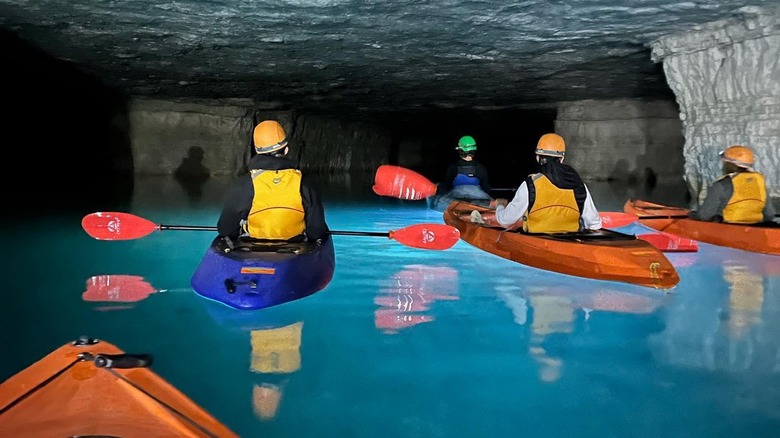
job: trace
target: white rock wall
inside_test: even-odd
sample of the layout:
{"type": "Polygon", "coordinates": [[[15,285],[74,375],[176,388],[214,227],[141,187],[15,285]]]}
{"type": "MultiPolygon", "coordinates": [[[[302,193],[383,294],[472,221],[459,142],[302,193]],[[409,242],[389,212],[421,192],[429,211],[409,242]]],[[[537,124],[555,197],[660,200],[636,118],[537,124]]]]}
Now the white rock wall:
{"type": "Polygon", "coordinates": [[[770,10],[746,7],[741,15],[730,20],[712,23],[689,33],[667,37],[656,41],[652,46],[653,61],[662,61],[668,82],[677,97],[685,137],[684,156],[685,177],[695,199],[704,199],[707,185],[722,174],[718,152],[733,144],[742,144],[752,147],[756,156],[756,169],[764,173],[771,197],[780,198],[780,18],[779,9],[770,10]]]}
{"type": "Polygon", "coordinates": [[[683,171],[682,153],[684,141],[677,107],[673,101],[646,101],[621,99],[617,100],[591,100],[559,103],[555,131],[567,142],[566,162],[574,167],[584,179],[632,182],[645,182],[649,179],[661,183],[678,182],[683,171]]]}

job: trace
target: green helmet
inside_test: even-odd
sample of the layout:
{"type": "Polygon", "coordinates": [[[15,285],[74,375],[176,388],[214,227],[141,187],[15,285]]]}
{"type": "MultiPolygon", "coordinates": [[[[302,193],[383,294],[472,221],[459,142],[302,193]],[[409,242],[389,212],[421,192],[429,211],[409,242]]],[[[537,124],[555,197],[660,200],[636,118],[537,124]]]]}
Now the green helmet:
{"type": "Polygon", "coordinates": [[[464,152],[473,152],[477,150],[476,142],[473,137],[469,136],[462,136],[459,141],[457,149],[464,152]]]}

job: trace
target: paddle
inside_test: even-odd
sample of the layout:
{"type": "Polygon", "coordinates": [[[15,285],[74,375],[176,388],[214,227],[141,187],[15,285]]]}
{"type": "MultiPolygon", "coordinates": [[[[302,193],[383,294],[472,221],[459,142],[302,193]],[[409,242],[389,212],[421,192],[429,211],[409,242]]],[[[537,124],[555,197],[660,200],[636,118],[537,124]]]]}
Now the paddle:
{"type": "Polygon", "coordinates": [[[424,176],[414,171],[400,166],[390,165],[380,165],[375,174],[375,184],[372,188],[377,195],[393,197],[398,199],[409,200],[420,200],[432,196],[436,193],[436,185],[424,176]]]}
{"type": "MultiPolygon", "coordinates": [[[[161,290],[156,289],[141,276],[129,275],[97,275],[89,278],[86,282],[86,290],[82,295],[82,300],[90,302],[108,302],[129,303],[141,301],[147,298],[154,293],[170,292],[174,290],[161,289],[161,290]]],[[[181,289],[181,291],[187,291],[192,289],[181,289]]]]}
{"type": "MultiPolygon", "coordinates": [[[[647,233],[639,234],[637,237],[649,242],[661,250],[667,252],[694,252],[698,251],[698,243],[694,240],[685,238],[672,234],[660,231],[654,231],[647,233]]],[[[600,212],[600,216],[602,220],[602,226],[605,228],[618,228],[629,225],[636,222],[639,218],[638,216],[631,214],[619,212],[600,212]]]]}
{"type": "MultiPolygon", "coordinates": [[[[144,218],[132,214],[119,212],[97,212],[86,215],[82,220],[82,228],[92,237],[99,240],[131,240],[147,236],[155,231],[171,230],[218,231],[216,226],[197,226],[156,224],[144,218]]],[[[387,232],[341,231],[330,230],[330,235],[371,236],[378,236],[396,240],[403,245],[420,249],[439,250],[447,250],[460,240],[460,233],[457,228],[443,224],[425,223],[408,226],[401,229],[387,232]]]]}

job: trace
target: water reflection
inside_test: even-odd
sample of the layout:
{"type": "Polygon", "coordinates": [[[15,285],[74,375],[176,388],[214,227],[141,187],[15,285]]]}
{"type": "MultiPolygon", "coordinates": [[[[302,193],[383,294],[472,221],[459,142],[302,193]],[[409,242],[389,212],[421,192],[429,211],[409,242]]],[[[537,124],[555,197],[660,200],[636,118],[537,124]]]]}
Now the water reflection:
{"type": "Polygon", "coordinates": [[[384,333],[389,334],[397,333],[401,330],[420,324],[434,321],[435,317],[427,312],[436,300],[458,300],[459,283],[458,271],[452,268],[443,266],[408,265],[402,270],[392,276],[389,281],[390,287],[381,289],[375,298],[374,303],[380,306],[375,312],[375,327],[384,333]]]}
{"type": "Polygon", "coordinates": [[[750,371],[751,375],[780,372],[780,340],[776,335],[780,329],[780,294],[774,293],[780,290],[779,284],[780,260],[776,257],[710,246],[686,271],[692,285],[684,296],[679,296],[668,311],[666,329],[652,339],[658,359],[678,366],[736,373],[750,371]]]}
{"type": "Polygon", "coordinates": [[[117,304],[112,306],[104,305],[99,305],[95,310],[119,310],[132,308],[134,303],[147,299],[151,294],[168,292],[168,290],[162,289],[157,289],[148,282],[142,276],[130,275],[108,274],[106,275],[96,275],[87,279],[85,283],[85,290],[82,295],[82,300],[87,302],[100,303],[112,303],[117,304]]]}
{"type": "Polygon", "coordinates": [[[558,334],[567,335],[573,333],[579,316],[584,322],[593,317],[593,313],[604,312],[639,314],[653,313],[662,303],[665,296],[657,292],[643,295],[611,289],[604,287],[593,289],[579,289],[572,286],[560,285],[552,285],[544,288],[534,287],[525,289],[515,286],[499,286],[497,290],[499,298],[512,310],[514,321],[520,325],[525,325],[530,317],[531,337],[529,343],[529,352],[539,367],[539,378],[542,382],[551,383],[558,381],[561,377],[564,364],[563,358],[551,355],[543,345],[550,336],[558,334]]]}
{"type": "Polygon", "coordinates": [[[272,421],[276,416],[283,398],[285,388],[289,381],[289,376],[301,368],[301,346],[303,321],[277,328],[251,330],[251,343],[252,349],[250,370],[261,375],[261,381],[253,385],[252,400],[254,414],[261,421],[272,421]]]}

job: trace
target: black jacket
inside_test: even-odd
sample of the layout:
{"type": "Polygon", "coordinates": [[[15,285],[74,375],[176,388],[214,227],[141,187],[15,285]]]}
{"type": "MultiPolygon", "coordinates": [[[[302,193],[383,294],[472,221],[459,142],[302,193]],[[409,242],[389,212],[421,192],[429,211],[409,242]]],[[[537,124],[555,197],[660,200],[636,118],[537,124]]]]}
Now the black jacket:
{"type": "MultiPolygon", "coordinates": [[[[217,226],[219,235],[236,238],[241,234],[240,222],[247,219],[254,196],[254,187],[249,173],[236,180],[230,188],[226,196],[224,206],[218,221],[217,226]]],[[[321,200],[304,175],[302,179],[300,191],[302,198],[306,228],[305,233],[307,238],[316,240],[324,237],[329,231],[324,215],[324,210],[321,200]]],[[[249,164],[249,169],[279,170],[297,168],[293,162],[285,158],[259,154],[251,158],[249,164]]]]}
{"type": "Polygon", "coordinates": [[[455,163],[451,164],[447,169],[443,181],[438,185],[437,194],[444,194],[448,192],[453,188],[452,183],[458,173],[458,166],[474,166],[475,170],[474,176],[479,180],[481,189],[490,195],[491,190],[491,186],[489,182],[488,173],[486,167],[475,159],[468,161],[460,159],[455,163]]]}

